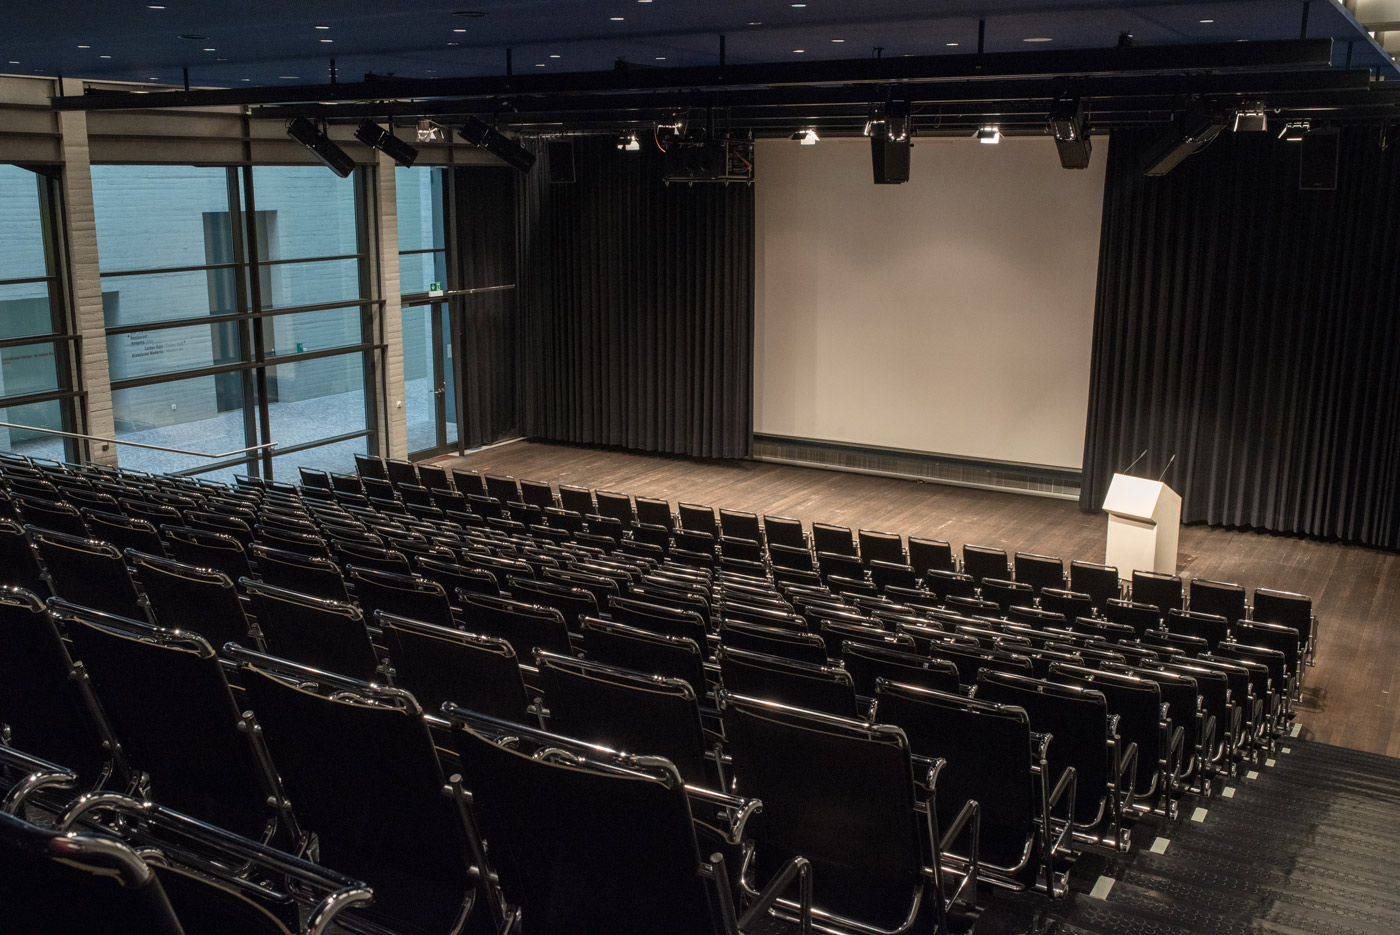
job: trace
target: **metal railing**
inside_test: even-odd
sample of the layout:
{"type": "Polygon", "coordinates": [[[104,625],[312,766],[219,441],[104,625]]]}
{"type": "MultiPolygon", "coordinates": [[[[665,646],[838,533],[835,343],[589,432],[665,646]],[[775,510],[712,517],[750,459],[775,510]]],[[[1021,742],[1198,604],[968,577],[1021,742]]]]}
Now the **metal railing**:
{"type": "Polygon", "coordinates": [[[58,435],[67,437],[127,446],[217,460],[257,451],[276,448],[278,443],[271,442],[220,453],[208,453],[98,436],[6,422],[0,422],[0,427],[26,430],[58,435]]]}

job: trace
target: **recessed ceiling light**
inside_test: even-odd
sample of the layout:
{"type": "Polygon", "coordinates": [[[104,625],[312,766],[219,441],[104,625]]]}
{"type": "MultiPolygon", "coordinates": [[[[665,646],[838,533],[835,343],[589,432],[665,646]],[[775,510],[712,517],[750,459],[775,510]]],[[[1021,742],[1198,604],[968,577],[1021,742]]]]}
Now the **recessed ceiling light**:
{"type": "Polygon", "coordinates": [[[794,49],[793,52],[795,54],[801,54],[805,53],[805,49],[794,49]]]}
{"type": "Polygon", "coordinates": [[[454,28],[453,31],[455,33],[465,33],[467,30],[464,28],[454,28]]]}
{"type": "Polygon", "coordinates": [[[77,48],[82,49],[89,49],[92,47],[89,45],[83,45],[81,44],[77,46],[77,48]]]}
{"type": "Polygon", "coordinates": [[[842,38],[836,38],[831,40],[831,42],[836,43],[843,43],[846,41],[842,38]]]}
{"type": "Polygon", "coordinates": [[[113,57],[110,55],[100,55],[99,58],[104,59],[110,59],[113,57]]]}
{"type": "Polygon", "coordinates": [[[163,10],[167,8],[163,5],[148,4],[147,7],[148,9],[157,10],[163,10]]]}
{"type": "Polygon", "coordinates": [[[559,59],[561,56],[558,54],[550,54],[549,58],[554,59],[559,59]]]}
{"type": "Polygon", "coordinates": [[[450,41],[446,43],[447,46],[452,47],[459,46],[461,43],[454,41],[450,41]]]}
{"type": "Polygon", "coordinates": [[[332,39],[326,38],[319,41],[322,43],[332,43],[335,41],[332,39]]]}
{"type": "Polygon", "coordinates": [[[1202,24],[1208,24],[1216,22],[1212,18],[1203,19],[1198,21],[1202,24]]]}
{"type": "Polygon", "coordinates": [[[313,27],[318,30],[329,30],[331,27],[328,25],[318,24],[313,27]]]}
{"type": "MultiPolygon", "coordinates": [[[[249,82],[252,80],[249,78],[245,77],[240,79],[243,82],[249,82]]],[[[151,79],[154,80],[156,79],[151,79]]]]}
{"type": "Polygon", "coordinates": [[[1052,39],[1048,37],[1032,37],[1023,39],[1023,42],[1034,43],[1043,43],[1052,41],[1052,39]]]}
{"type": "Polygon", "coordinates": [[[435,74],[437,69],[433,69],[429,68],[431,69],[426,69],[426,73],[431,74],[435,74]]]}
{"type": "Polygon", "coordinates": [[[610,20],[616,22],[624,21],[625,18],[621,16],[610,17],[610,20]]]}
{"type": "Polygon", "coordinates": [[[202,49],[204,50],[202,51],[209,52],[213,52],[217,51],[217,49],[213,47],[206,47],[202,49]]]}
{"type": "Polygon", "coordinates": [[[538,67],[542,68],[546,67],[546,63],[536,63],[534,67],[538,67]]]}
{"type": "Polygon", "coordinates": [[[278,76],[279,79],[286,80],[298,80],[298,76],[287,76],[278,76]]]}
{"type": "Polygon", "coordinates": [[[663,61],[666,60],[666,56],[657,56],[656,55],[655,60],[659,61],[663,61]]]}
{"type": "Polygon", "coordinates": [[[793,3],[790,5],[794,8],[804,8],[808,5],[805,3],[793,3]]]}
{"type": "Polygon", "coordinates": [[[954,47],[959,46],[960,42],[946,42],[945,45],[949,47],[954,47]]]}
{"type": "Polygon", "coordinates": [[[208,41],[210,37],[206,35],[194,34],[181,34],[178,38],[194,41],[208,41]]]}
{"type": "Polygon", "coordinates": [[[762,25],[762,21],[751,21],[746,24],[749,26],[758,26],[762,25]]]}

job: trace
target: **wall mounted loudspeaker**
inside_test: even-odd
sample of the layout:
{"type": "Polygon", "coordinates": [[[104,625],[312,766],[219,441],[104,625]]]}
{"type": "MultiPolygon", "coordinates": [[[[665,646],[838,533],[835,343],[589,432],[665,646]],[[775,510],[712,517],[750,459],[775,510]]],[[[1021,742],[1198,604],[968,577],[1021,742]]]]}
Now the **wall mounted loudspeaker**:
{"type": "Polygon", "coordinates": [[[896,184],[908,182],[910,175],[910,159],[911,141],[907,138],[898,141],[888,139],[887,135],[879,131],[871,136],[872,165],[875,184],[896,184]]]}
{"type": "Polygon", "coordinates": [[[550,176],[550,181],[554,183],[574,183],[576,180],[573,142],[569,140],[557,140],[547,143],[547,157],[550,176]]]}
{"type": "Polygon", "coordinates": [[[1333,190],[1337,189],[1340,131],[1336,128],[1311,129],[1301,139],[1299,186],[1301,190],[1333,190]]]}

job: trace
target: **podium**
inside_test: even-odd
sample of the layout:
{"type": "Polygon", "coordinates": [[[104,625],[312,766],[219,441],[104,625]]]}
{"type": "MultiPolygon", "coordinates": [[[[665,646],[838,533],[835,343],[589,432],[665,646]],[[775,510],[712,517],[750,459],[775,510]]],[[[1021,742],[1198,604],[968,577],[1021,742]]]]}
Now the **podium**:
{"type": "Polygon", "coordinates": [[[1105,559],[1105,564],[1117,567],[1125,578],[1134,569],[1175,574],[1176,568],[1182,497],[1162,482],[1120,474],[1114,474],[1102,508],[1109,513],[1105,559]]]}

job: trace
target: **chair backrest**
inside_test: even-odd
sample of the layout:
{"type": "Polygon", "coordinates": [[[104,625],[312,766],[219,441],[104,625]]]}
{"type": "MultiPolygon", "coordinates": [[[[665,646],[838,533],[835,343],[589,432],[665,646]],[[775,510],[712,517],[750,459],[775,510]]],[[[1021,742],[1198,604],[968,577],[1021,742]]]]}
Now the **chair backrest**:
{"type": "Polygon", "coordinates": [[[345,602],[349,600],[341,570],[336,564],[326,557],[308,555],[255,543],[248,552],[256,562],[259,580],[274,586],[335,601],[345,602]]]}
{"type": "Polygon", "coordinates": [[[364,477],[388,480],[388,474],[382,458],[356,453],[353,455],[358,475],[364,477]]]}
{"type": "Polygon", "coordinates": [[[496,499],[503,503],[522,500],[520,488],[515,478],[511,476],[485,474],[484,479],[488,496],[496,499]]]}
{"type": "Polygon", "coordinates": [[[1017,551],[1014,555],[1014,572],[1016,581],[1030,585],[1037,594],[1044,588],[1064,588],[1066,581],[1063,559],[1057,557],[1017,551]]]}
{"type": "Polygon", "coordinates": [[[1166,613],[1165,628],[1173,634],[1204,638],[1212,650],[1221,642],[1229,638],[1231,625],[1228,619],[1223,616],[1196,610],[1186,611],[1174,609],[1166,613]]]}
{"type": "Polygon", "coordinates": [[[559,484],[558,489],[560,505],[565,510],[575,512],[581,516],[597,512],[592,490],[572,485],[559,484]]]}
{"type": "Polygon", "coordinates": [[[904,731],[913,754],[947,761],[939,776],[936,802],[940,827],[946,827],[963,803],[970,798],[980,802],[980,858],[985,866],[1000,869],[1008,875],[1034,878],[1037,863],[1026,859],[1037,832],[1036,776],[1030,720],[1024,709],[972,699],[949,690],[941,690],[918,683],[904,683],[882,677],[875,688],[878,723],[897,726],[904,731]]]}
{"type": "Polygon", "coordinates": [[[164,543],[155,527],[148,520],[131,518],[122,514],[105,512],[92,509],[85,509],[81,511],[93,538],[113,545],[120,551],[131,549],[157,555],[165,555],[164,543]]]}
{"type": "Polygon", "coordinates": [[[763,523],[766,542],[769,548],[775,545],[780,545],[804,550],[808,548],[801,521],[790,517],[764,514],[763,523]]]}
{"type": "Polygon", "coordinates": [[[360,610],[351,604],[290,590],[260,581],[242,579],[238,585],[252,601],[255,616],[270,652],[301,664],[352,678],[373,681],[377,679],[379,662],[360,610]]]}
{"type": "Polygon", "coordinates": [[[726,509],[721,508],[718,512],[720,529],[723,537],[750,540],[761,548],[764,543],[764,532],[756,513],[726,509]]]}
{"type": "Polygon", "coordinates": [[[1131,582],[1131,597],[1134,602],[1158,606],[1159,614],[1164,615],[1170,610],[1184,608],[1182,578],[1176,575],[1135,569],[1132,573],[1131,582]]]}
{"type": "Polygon", "coordinates": [[[408,460],[390,458],[385,460],[387,480],[396,486],[401,484],[418,485],[419,479],[415,465],[408,460]]]}
{"type": "Polygon", "coordinates": [[[735,787],[740,794],[760,798],[764,803],[762,819],[751,827],[755,845],[752,870],[759,884],[769,880],[783,861],[800,855],[812,862],[812,904],[818,909],[886,931],[898,931],[923,891],[921,867],[928,827],[916,815],[910,751],[905,735],[898,727],[871,724],[725,691],[720,697],[726,737],[733,752],[735,787]],[[838,768],[841,780],[832,781],[838,768]]]}
{"type": "Polygon", "coordinates": [[[535,660],[549,713],[550,731],[618,750],[665,757],[673,763],[687,782],[704,787],[715,787],[715,774],[706,766],[704,736],[696,693],[686,681],[546,652],[536,652],[535,660]]]}
{"type": "Polygon", "coordinates": [[[1019,707],[1028,714],[1032,731],[1054,735],[1048,753],[1051,776],[1058,777],[1067,766],[1076,769],[1075,823],[1081,826],[1098,825],[1106,810],[1107,789],[1111,781],[1108,702],[1102,692],[1077,686],[1068,686],[1032,678],[987,670],[978,678],[977,697],[981,700],[1019,707]]]}
{"type": "Polygon", "coordinates": [[[965,544],[963,548],[963,571],[979,582],[986,578],[1006,580],[1011,578],[1011,564],[1004,549],[965,544]]]}
{"type": "Polygon", "coordinates": [[[12,500],[16,514],[23,523],[48,531],[61,533],[78,538],[88,538],[89,531],[78,509],[65,502],[13,493],[12,500]]]}
{"type": "Polygon", "coordinates": [[[1063,684],[1077,685],[1098,690],[1104,695],[1109,713],[1118,716],[1117,731],[1124,742],[1136,743],[1139,751],[1134,786],[1137,796],[1149,796],[1158,790],[1160,781],[1165,781],[1159,771],[1158,762],[1166,756],[1161,706],[1163,700],[1159,684],[1134,673],[1116,672],[1057,662],[1048,667],[1048,680],[1063,684]]]}
{"type": "Polygon", "coordinates": [[[914,589],[918,587],[920,575],[912,565],[905,565],[877,560],[873,560],[868,563],[871,583],[884,594],[890,586],[914,589]]]}
{"type": "Polygon", "coordinates": [[[724,621],[719,628],[719,638],[722,645],[730,648],[768,654],[820,666],[826,664],[828,655],[826,644],[821,636],[789,628],[774,627],[739,621],[724,621]]]}
{"type": "Polygon", "coordinates": [[[677,512],[680,522],[680,530],[693,533],[704,533],[716,539],[720,536],[720,531],[716,517],[714,508],[710,506],[683,502],[677,502],[677,512]]]}
{"type": "Polygon", "coordinates": [[[448,472],[440,466],[418,463],[417,470],[420,485],[431,489],[435,488],[444,489],[449,487],[448,472]]]}
{"type": "Polygon", "coordinates": [[[558,610],[564,617],[566,624],[571,631],[577,631],[584,616],[597,616],[599,610],[597,601],[591,591],[560,582],[512,576],[507,580],[507,589],[514,598],[558,610]]]}
{"type": "Polygon", "coordinates": [[[506,598],[473,593],[458,592],[458,605],[462,613],[463,627],[469,631],[502,638],[509,641],[519,659],[531,659],[535,648],[567,655],[571,650],[567,625],[562,614],[553,608],[506,598]]]}
{"type": "Polygon", "coordinates": [[[522,678],[518,658],[508,642],[498,637],[492,637],[376,611],[373,619],[384,631],[395,670],[395,684],[410,691],[426,710],[439,711],[444,702],[453,702],[471,710],[517,722],[528,720],[529,694],[522,678]]]}
{"type": "Polygon", "coordinates": [[[470,845],[458,805],[443,793],[445,782],[421,708],[409,693],[333,675],[249,652],[240,654],[240,674],[252,710],[304,829],[318,835],[320,862],[368,883],[374,892],[374,905],[363,914],[397,929],[417,927],[427,931],[456,931],[472,897],[470,845]]]}
{"type": "Polygon", "coordinates": [[[81,932],[87,935],[125,935],[136,931],[153,935],[186,935],[157,875],[132,848],[109,836],[89,833],[70,834],[36,826],[10,814],[0,813],[0,876],[5,882],[0,904],[7,929],[17,932],[81,932]]]}
{"type": "Polygon", "coordinates": [[[1048,611],[1059,613],[1069,622],[1081,617],[1091,617],[1094,613],[1094,598],[1087,593],[1067,590],[1055,587],[1043,587],[1039,593],[1040,607],[1048,611]]]}
{"type": "Polygon", "coordinates": [[[268,832],[275,816],[268,803],[277,799],[276,783],[258,755],[253,735],[241,724],[241,711],[227,683],[219,657],[204,639],[56,601],[50,612],[67,633],[75,659],[83,664],[132,768],[149,774],[152,800],[255,840],[268,832]]]}
{"type": "Polygon", "coordinates": [[[717,935],[722,929],[707,896],[692,817],[682,778],[672,764],[650,757],[639,758],[574,743],[570,739],[513,725],[495,724],[462,711],[465,726],[453,732],[464,773],[504,896],[528,919],[532,935],[570,935],[577,932],[607,932],[619,935],[646,935],[663,932],[679,935],[717,935]],[[556,751],[552,756],[534,756],[541,749],[556,751]]]}
{"type": "Polygon", "coordinates": [[[823,711],[843,717],[860,717],[852,677],[840,667],[799,662],[774,655],[721,646],[716,655],[720,669],[721,681],[726,691],[769,700],[792,706],[823,711]]]}
{"type": "Polygon", "coordinates": [[[1146,631],[1159,627],[1164,613],[1156,605],[1110,598],[1105,605],[1099,608],[1107,620],[1131,627],[1139,636],[1146,631]]]}
{"type": "Polygon", "coordinates": [[[20,524],[8,518],[0,518],[0,585],[22,588],[41,597],[47,597],[51,592],[47,581],[44,577],[35,552],[30,541],[20,524]]]}
{"type": "Polygon", "coordinates": [[[1101,613],[1109,600],[1121,598],[1121,585],[1117,567],[1076,560],[1072,560],[1070,564],[1069,577],[1069,588],[1073,591],[1090,594],[1094,605],[1101,613]]]}
{"type": "Polygon", "coordinates": [[[1231,624],[1246,617],[1247,613],[1247,594],[1245,588],[1237,584],[1196,578],[1192,578],[1189,587],[1189,608],[1192,612],[1220,616],[1231,624]]]}
{"type": "Polygon", "coordinates": [[[67,601],[133,619],[145,619],[136,590],[121,554],[113,545],[26,525],[25,530],[48,571],[49,581],[55,595],[67,601]]]}
{"type": "Polygon", "coordinates": [[[543,510],[557,506],[557,502],[551,486],[547,482],[519,479],[520,494],[525,503],[536,506],[543,510]]]}
{"type": "Polygon", "coordinates": [[[1253,595],[1252,620],[1256,622],[1277,624],[1293,628],[1306,638],[1312,633],[1313,602],[1310,597],[1300,594],[1262,588],[1256,588],[1253,595]]]}
{"type": "Polygon", "coordinates": [[[97,704],[85,671],[74,668],[68,647],[41,600],[31,592],[9,586],[0,586],[0,723],[13,747],[76,771],[85,787],[95,788],[107,774],[116,742],[97,704]]]}
{"type": "Polygon", "coordinates": [[[172,558],[185,564],[221,571],[234,581],[252,574],[246,550],[240,541],[232,535],[179,526],[162,525],[160,531],[166,543],[166,550],[172,558]]]}
{"type": "Polygon", "coordinates": [[[915,651],[915,644],[912,637],[896,633],[891,629],[886,629],[876,621],[870,624],[859,624],[842,620],[821,620],[818,625],[818,635],[825,643],[828,657],[834,660],[841,658],[842,645],[849,642],[911,652],[915,651]]]}
{"type": "Polygon", "coordinates": [[[908,537],[908,564],[912,566],[921,577],[930,570],[936,570],[952,572],[957,571],[957,562],[951,545],[947,541],[913,537],[908,537]]]}
{"type": "Polygon", "coordinates": [[[931,569],[924,576],[924,583],[928,590],[941,602],[954,597],[972,598],[976,593],[977,581],[969,574],[935,569],[931,569]]]}
{"type": "Polygon", "coordinates": [[[595,491],[596,511],[599,515],[615,519],[625,526],[631,526],[637,522],[637,516],[633,506],[631,496],[627,494],[601,490],[595,491]]]}
{"type": "Polygon", "coordinates": [[[250,643],[250,624],[233,581],[221,571],[196,567],[154,555],[128,550],[126,558],[145,595],[148,612],[156,625],[168,630],[179,630],[200,635],[217,651],[229,642],[250,643]]]}
{"type": "Polygon", "coordinates": [[[1233,637],[1237,642],[1259,646],[1275,650],[1283,654],[1288,673],[1297,674],[1303,644],[1307,634],[1290,627],[1268,623],[1243,621],[1234,627],[1233,637]]]}
{"type": "Polygon", "coordinates": [[[956,693],[959,688],[959,676],[957,668],[951,661],[931,658],[912,651],[848,640],[842,644],[840,656],[847,671],[851,673],[856,691],[863,696],[870,697],[876,694],[877,679],[914,685],[929,689],[956,693]]]}
{"type": "MultiPolygon", "coordinates": [[[[858,532],[859,553],[862,560],[868,565],[874,561],[887,562],[894,565],[902,565],[906,563],[907,557],[900,534],[861,529],[858,532]]],[[[922,569],[920,573],[928,569],[922,569]]]]}
{"type": "Polygon", "coordinates": [[[619,622],[650,631],[693,639],[703,647],[708,629],[704,616],[698,611],[663,605],[643,599],[616,596],[606,603],[611,613],[619,622]]]}
{"type": "Polygon", "coordinates": [[[1034,603],[1034,592],[1030,584],[1022,582],[985,577],[981,581],[980,588],[981,598],[997,605],[1003,616],[1013,605],[1029,607],[1034,603]]]}
{"type": "Polygon", "coordinates": [[[480,495],[485,497],[488,493],[484,479],[478,471],[453,468],[451,474],[455,490],[465,496],[470,495],[480,495]]]}
{"type": "Polygon", "coordinates": [[[358,603],[364,615],[369,618],[380,611],[445,627],[454,627],[452,611],[446,592],[440,583],[429,578],[349,565],[345,568],[346,579],[354,587],[358,603]]]}
{"type": "Polygon", "coordinates": [[[688,683],[699,700],[705,699],[709,691],[702,644],[692,639],[659,633],[614,622],[586,617],[581,624],[584,651],[587,658],[623,668],[682,680],[688,683]]]}
{"type": "Polygon", "coordinates": [[[838,555],[856,557],[858,553],[856,541],[851,529],[848,527],[823,523],[811,523],[812,550],[816,553],[828,552],[838,555]]]}

